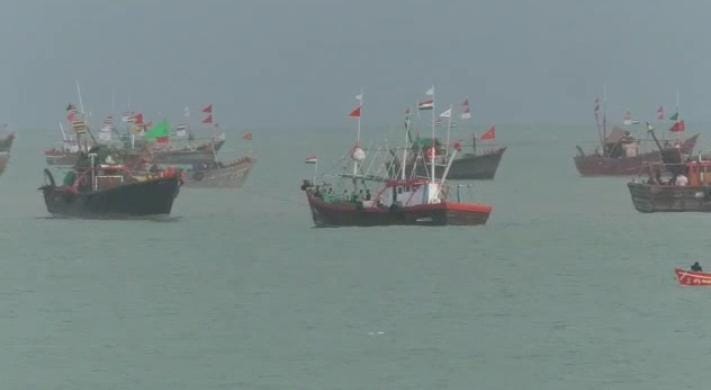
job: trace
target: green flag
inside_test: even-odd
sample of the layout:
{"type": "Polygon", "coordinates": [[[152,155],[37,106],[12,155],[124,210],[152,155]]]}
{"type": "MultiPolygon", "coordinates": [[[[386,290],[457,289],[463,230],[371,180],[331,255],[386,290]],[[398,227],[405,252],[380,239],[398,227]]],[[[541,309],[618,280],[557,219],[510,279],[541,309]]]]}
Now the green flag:
{"type": "Polygon", "coordinates": [[[677,111],[676,113],[669,117],[669,120],[673,121],[677,121],[679,117],[679,113],[677,111]]]}
{"type": "Polygon", "coordinates": [[[145,139],[156,140],[154,139],[169,137],[170,133],[170,126],[166,119],[158,123],[145,134],[145,139]]]}

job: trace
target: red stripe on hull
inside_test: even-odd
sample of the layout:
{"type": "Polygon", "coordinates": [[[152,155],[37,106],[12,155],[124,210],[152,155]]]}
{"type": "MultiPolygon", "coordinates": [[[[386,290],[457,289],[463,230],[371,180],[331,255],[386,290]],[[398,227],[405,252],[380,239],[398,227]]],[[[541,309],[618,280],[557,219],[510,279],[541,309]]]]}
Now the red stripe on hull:
{"type": "Polygon", "coordinates": [[[400,208],[375,207],[363,208],[353,203],[342,203],[334,204],[325,202],[307,192],[307,196],[315,225],[320,227],[327,226],[373,226],[396,225],[481,225],[486,223],[493,207],[483,204],[455,203],[447,203],[422,205],[400,208]]]}

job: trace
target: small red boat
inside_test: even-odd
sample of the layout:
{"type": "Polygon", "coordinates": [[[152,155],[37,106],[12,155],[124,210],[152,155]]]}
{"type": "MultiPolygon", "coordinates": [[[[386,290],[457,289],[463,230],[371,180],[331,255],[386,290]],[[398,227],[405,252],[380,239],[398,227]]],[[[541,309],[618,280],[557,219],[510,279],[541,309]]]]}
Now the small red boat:
{"type": "Polygon", "coordinates": [[[680,268],[675,268],[675,272],[678,281],[680,285],[685,286],[706,286],[711,287],[711,274],[707,273],[699,272],[688,271],[680,268]]]}

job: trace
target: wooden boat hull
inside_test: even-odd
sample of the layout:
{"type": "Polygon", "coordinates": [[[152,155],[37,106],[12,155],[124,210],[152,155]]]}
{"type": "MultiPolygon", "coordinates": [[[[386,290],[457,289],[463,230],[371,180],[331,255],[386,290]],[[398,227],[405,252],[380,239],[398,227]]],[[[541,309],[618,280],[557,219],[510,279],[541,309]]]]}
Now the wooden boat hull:
{"type": "Polygon", "coordinates": [[[597,155],[575,156],[574,159],[576,167],[580,175],[589,177],[592,176],[633,176],[639,173],[640,169],[645,163],[662,161],[660,152],[651,152],[638,155],[635,157],[614,158],[597,155]]]}
{"type": "Polygon", "coordinates": [[[153,151],[151,161],[156,164],[179,165],[189,165],[207,163],[214,161],[214,154],[210,151],[198,150],[188,150],[162,151],[153,151]]]}
{"type": "Polygon", "coordinates": [[[314,223],[317,227],[357,226],[415,225],[430,226],[455,225],[482,225],[486,223],[493,207],[483,204],[446,203],[422,205],[399,208],[371,207],[363,208],[354,203],[341,202],[337,203],[327,203],[307,191],[307,196],[314,223]]]}
{"type": "Polygon", "coordinates": [[[106,190],[84,193],[77,193],[66,187],[58,187],[51,184],[41,187],[47,209],[51,214],[59,216],[85,218],[123,218],[157,216],[170,214],[174,200],[178,194],[181,180],[177,177],[155,179],[123,185],[106,190]]]}
{"type": "Polygon", "coordinates": [[[152,162],[159,164],[165,164],[188,165],[207,163],[213,162],[215,158],[215,155],[223,145],[225,141],[221,140],[213,144],[209,143],[200,145],[194,149],[183,149],[160,151],[153,151],[152,156],[152,162]]]}
{"type": "Polygon", "coordinates": [[[46,152],[45,155],[47,165],[56,166],[74,166],[78,159],[79,155],[78,153],[64,152],[55,152],[57,153],[50,152],[46,152]]]}
{"type": "MultiPolygon", "coordinates": [[[[642,167],[645,163],[662,161],[660,152],[654,151],[655,152],[642,153],[635,157],[627,157],[613,158],[595,154],[593,155],[579,155],[574,157],[574,161],[579,174],[586,177],[595,176],[632,176],[637,175],[642,167]]],[[[698,138],[698,134],[689,138],[683,142],[680,148],[681,153],[685,155],[692,154],[698,138]]]]}
{"type": "MultiPolygon", "coordinates": [[[[501,147],[490,152],[479,154],[466,154],[459,158],[457,158],[453,161],[448,174],[448,179],[457,180],[492,180],[495,176],[502,157],[507,147],[501,147]]],[[[429,167],[424,167],[422,163],[418,163],[417,168],[417,175],[425,177],[429,175],[428,172],[429,167]]],[[[441,178],[447,166],[443,165],[436,165],[435,168],[437,176],[441,178]]]]}
{"type": "Polygon", "coordinates": [[[711,187],[707,186],[682,186],[650,184],[634,182],[629,182],[628,186],[634,206],[638,211],[647,213],[652,212],[683,212],[687,211],[702,212],[711,212],[711,187]]]}
{"type": "Polygon", "coordinates": [[[189,171],[183,176],[184,186],[191,188],[226,188],[237,189],[241,188],[248,176],[255,162],[255,159],[248,157],[232,162],[220,167],[205,170],[189,171]]]}
{"type": "Polygon", "coordinates": [[[699,272],[687,271],[679,268],[675,268],[675,273],[678,281],[680,285],[684,286],[707,287],[711,287],[711,274],[699,272]]]}

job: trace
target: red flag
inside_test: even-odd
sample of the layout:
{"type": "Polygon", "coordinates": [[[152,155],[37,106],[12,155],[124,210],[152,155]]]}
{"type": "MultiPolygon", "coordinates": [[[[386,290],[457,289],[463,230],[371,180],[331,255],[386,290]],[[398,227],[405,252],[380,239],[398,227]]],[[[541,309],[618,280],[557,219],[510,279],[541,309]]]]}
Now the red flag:
{"type": "Polygon", "coordinates": [[[359,105],[359,106],[354,109],[349,115],[350,117],[359,118],[361,117],[361,110],[362,106],[359,105]]]}
{"type": "Polygon", "coordinates": [[[133,116],[133,123],[137,125],[142,125],[144,124],[144,120],[143,115],[142,113],[138,113],[133,116]]]}
{"type": "Polygon", "coordinates": [[[211,114],[212,112],[213,106],[214,105],[210,104],[209,105],[203,108],[202,111],[204,113],[206,113],[211,114]]]}
{"type": "Polygon", "coordinates": [[[76,122],[78,119],[76,111],[72,110],[68,113],[67,117],[67,121],[70,123],[76,122]]]}
{"type": "Polygon", "coordinates": [[[495,125],[492,125],[491,128],[480,136],[480,140],[495,140],[496,138],[496,130],[495,125]]]}
{"type": "Polygon", "coordinates": [[[212,115],[210,114],[204,119],[203,119],[202,123],[207,124],[212,124],[213,120],[212,115]]]}
{"type": "Polygon", "coordinates": [[[458,140],[454,142],[453,146],[456,151],[459,152],[462,150],[462,141],[460,140],[458,140]]]}
{"type": "Polygon", "coordinates": [[[674,122],[676,123],[669,129],[669,131],[674,132],[684,132],[686,129],[684,120],[681,120],[681,121],[674,122]]]}
{"type": "Polygon", "coordinates": [[[251,141],[253,138],[253,136],[251,132],[247,132],[241,137],[245,140],[251,141]]]}

